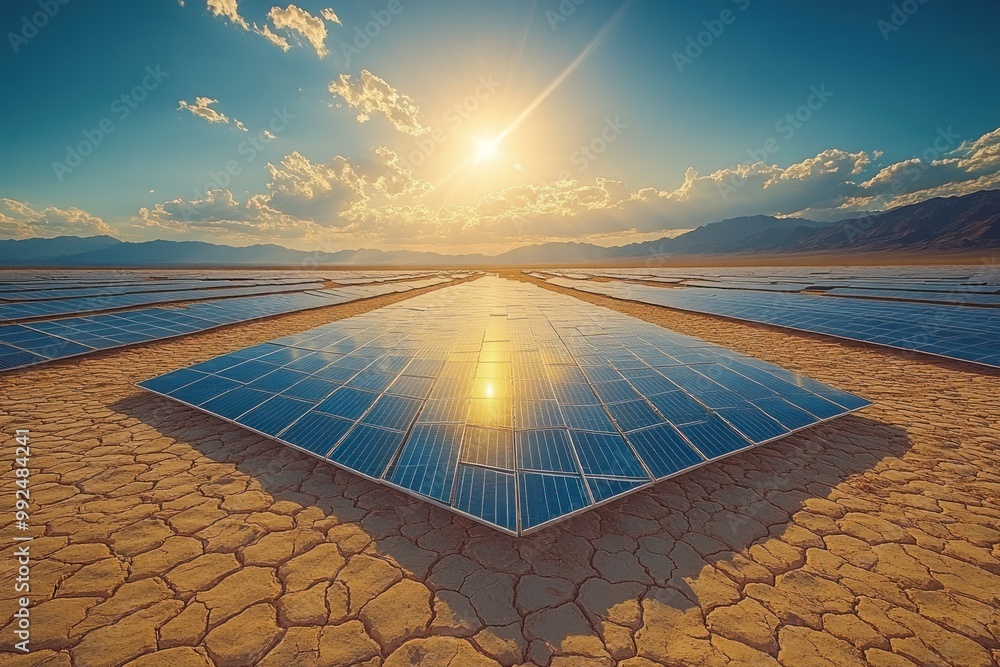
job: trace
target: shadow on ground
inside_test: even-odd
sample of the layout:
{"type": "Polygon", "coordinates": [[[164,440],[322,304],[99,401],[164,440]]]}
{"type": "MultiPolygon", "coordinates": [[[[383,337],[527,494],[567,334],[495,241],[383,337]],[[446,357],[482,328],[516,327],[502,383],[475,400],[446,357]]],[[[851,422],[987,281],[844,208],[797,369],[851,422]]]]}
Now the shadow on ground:
{"type": "MultiPolygon", "coordinates": [[[[379,640],[385,656],[409,638],[439,634],[469,637],[482,652],[507,665],[527,660],[546,665],[554,654],[618,661],[638,654],[648,656],[676,654],[679,643],[709,642],[705,619],[715,610],[753,598],[775,613],[788,607],[780,622],[814,627],[831,602],[810,598],[810,586],[819,596],[830,595],[823,585],[837,586],[800,570],[809,547],[825,548],[822,535],[839,532],[836,521],[851,520],[851,506],[834,505],[839,485],[849,479],[878,497],[882,481],[872,470],[883,459],[902,456],[911,445],[902,429],[853,414],[793,435],[781,441],[702,468],[525,538],[514,538],[350,474],[236,426],[161,397],[140,392],[114,404],[111,409],[144,423],[167,438],[191,447],[220,465],[218,477],[203,484],[198,492],[209,498],[258,487],[277,503],[290,503],[322,513],[328,543],[333,541],[349,564],[359,555],[379,557],[400,567],[407,577],[427,586],[433,596],[434,621],[393,639],[362,615],[370,635],[379,640]],[[777,591],[776,579],[795,576],[798,594],[777,591]],[[784,595],[783,603],[768,599],[784,595]]],[[[378,567],[373,563],[349,571],[341,559],[330,568],[328,582],[340,578],[351,591],[353,615],[364,598],[355,599],[353,575],[371,600],[384,590],[370,581],[378,567]]],[[[778,646],[764,635],[753,649],[776,656],[778,646]]],[[[248,535],[240,553],[264,536],[248,535]]],[[[866,511],[860,499],[855,510],[866,511]]]]}

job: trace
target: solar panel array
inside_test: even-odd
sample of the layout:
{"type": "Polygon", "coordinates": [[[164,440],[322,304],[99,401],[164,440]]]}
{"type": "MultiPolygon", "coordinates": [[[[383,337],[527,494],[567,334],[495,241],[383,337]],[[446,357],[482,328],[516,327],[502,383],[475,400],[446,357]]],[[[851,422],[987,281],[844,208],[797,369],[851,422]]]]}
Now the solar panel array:
{"type": "Polygon", "coordinates": [[[529,284],[488,277],[415,297],[387,307],[232,353],[140,383],[141,387],[251,429],[353,472],[515,535],[524,534],[680,473],[868,405],[864,399],[735,352],[529,284]]]}
{"type": "Polygon", "coordinates": [[[1000,296],[1000,277],[994,269],[987,265],[979,266],[826,267],[822,268],[788,267],[658,268],[545,270],[546,275],[576,279],[597,277],[716,289],[791,292],[807,291],[834,294],[836,290],[851,290],[835,295],[868,298],[893,298],[907,300],[939,300],[976,305],[998,305],[995,297],[1000,296]]]}
{"type": "Polygon", "coordinates": [[[129,293],[52,299],[0,304],[0,321],[13,321],[34,318],[123,309],[157,303],[167,303],[247,296],[265,294],[301,292],[306,289],[316,289],[324,287],[322,282],[300,285],[280,285],[170,291],[129,293]]]}
{"type": "Polygon", "coordinates": [[[203,301],[176,308],[159,307],[0,326],[0,372],[107,349],[204,331],[220,326],[272,316],[349,302],[396,292],[403,292],[449,282],[450,278],[427,278],[408,282],[366,285],[283,294],[232,298],[203,301]]]}
{"type": "Polygon", "coordinates": [[[807,294],[776,294],[760,291],[740,291],[678,287],[659,287],[617,281],[599,282],[552,277],[548,283],[585,292],[672,308],[733,318],[834,336],[846,339],[935,355],[1000,368],[1000,311],[987,308],[825,297],[807,294]]]}

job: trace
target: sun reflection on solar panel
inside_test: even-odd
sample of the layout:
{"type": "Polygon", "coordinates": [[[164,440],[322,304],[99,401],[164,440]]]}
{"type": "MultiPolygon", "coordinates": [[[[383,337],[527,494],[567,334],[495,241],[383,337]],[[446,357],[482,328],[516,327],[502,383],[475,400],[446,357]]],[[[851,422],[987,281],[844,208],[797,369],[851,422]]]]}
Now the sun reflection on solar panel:
{"type": "Polygon", "coordinates": [[[744,355],[531,285],[490,277],[437,291],[143,382],[143,387],[241,424],[327,461],[509,533],[524,534],[698,466],[753,447],[868,404],[862,399],[744,355]]]}

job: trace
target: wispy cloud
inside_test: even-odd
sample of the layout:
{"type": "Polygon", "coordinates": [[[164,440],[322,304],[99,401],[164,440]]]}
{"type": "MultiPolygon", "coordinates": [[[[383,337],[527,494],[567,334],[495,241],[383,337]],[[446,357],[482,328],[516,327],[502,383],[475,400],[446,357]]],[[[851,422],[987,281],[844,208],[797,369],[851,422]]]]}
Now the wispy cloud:
{"type": "Polygon", "coordinates": [[[187,102],[183,100],[179,101],[179,105],[178,110],[186,110],[212,124],[231,124],[237,129],[244,132],[249,131],[245,124],[234,117],[232,119],[216,109],[212,108],[212,105],[218,104],[218,100],[207,97],[196,97],[193,104],[187,102]]]}
{"type": "Polygon", "coordinates": [[[204,119],[210,123],[218,123],[229,124],[229,118],[225,115],[215,109],[211,108],[211,105],[217,104],[218,100],[207,97],[196,97],[194,105],[183,100],[179,101],[179,105],[178,110],[188,110],[194,115],[204,119]]]}
{"type": "Polygon", "coordinates": [[[430,128],[423,126],[418,117],[420,109],[413,99],[395,89],[384,80],[367,70],[362,70],[358,81],[352,81],[351,75],[341,74],[338,79],[331,82],[329,89],[331,93],[344,99],[350,107],[359,109],[357,120],[361,123],[367,122],[373,113],[380,113],[385,115],[394,128],[401,132],[416,136],[428,132],[430,128]]]}
{"type": "Polygon", "coordinates": [[[246,30],[250,29],[244,18],[239,14],[237,0],[207,0],[207,6],[214,16],[221,16],[227,18],[234,24],[246,30]]]}
{"type": "Polygon", "coordinates": [[[290,3],[286,8],[274,7],[269,11],[268,16],[276,29],[282,29],[297,33],[309,42],[320,58],[326,57],[328,51],[325,45],[327,30],[323,20],[290,3]]]}

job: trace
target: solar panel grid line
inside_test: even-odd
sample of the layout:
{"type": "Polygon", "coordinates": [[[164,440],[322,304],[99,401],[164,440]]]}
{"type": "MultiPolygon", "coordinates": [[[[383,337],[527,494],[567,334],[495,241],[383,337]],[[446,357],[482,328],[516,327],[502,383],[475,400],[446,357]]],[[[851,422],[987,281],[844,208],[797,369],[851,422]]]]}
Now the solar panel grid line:
{"type": "MultiPolygon", "coordinates": [[[[549,279],[553,284],[621,299],[725,317],[730,319],[749,321],[810,333],[820,333],[863,343],[880,345],[904,351],[917,352],[1000,368],[1000,352],[995,345],[991,348],[959,348],[950,349],[946,346],[926,344],[919,346],[905,343],[906,337],[886,337],[862,334],[867,331],[898,328],[898,323],[885,319],[892,310],[887,310],[880,315],[869,315],[867,324],[844,324],[840,316],[835,322],[828,313],[826,316],[801,314],[765,317],[759,307],[735,307],[728,310],[712,307],[710,303],[699,305],[673,302],[665,303],[662,298],[643,298],[637,290],[626,292],[605,289],[591,285],[574,285],[561,279],[549,279]]],[[[1000,339],[1000,323],[991,315],[959,313],[942,309],[966,307],[928,304],[920,311],[913,309],[922,307],[915,303],[882,301],[877,303],[884,308],[905,308],[911,319],[911,327],[924,331],[919,335],[926,336],[928,330],[927,321],[941,320],[932,327],[938,331],[946,329],[957,332],[977,332],[976,326],[988,326],[992,334],[984,338],[988,341],[1000,339]],[[959,315],[966,320],[973,318],[979,325],[954,321],[959,315]]],[[[841,305],[837,308],[856,309],[856,305],[841,305]]],[[[814,301],[822,297],[805,296],[814,301]]],[[[650,290],[662,289],[649,286],[650,290]]],[[[859,313],[854,317],[865,317],[859,313]]]]}
{"type": "MultiPolygon", "coordinates": [[[[358,323],[390,322],[381,332],[391,331],[382,344],[372,344],[380,327],[368,336],[353,336],[351,345],[371,351],[370,363],[379,365],[401,350],[409,350],[414,359],[438,357],[442,362],[428,368],[439,373],[433,390],[427,400],[396,396],[383,391],[379,394],[359,392],[369,398],[349,410],[338,394],[358,397],[357,390],[341,387],[305,414],[298,414],[304,406],[288,395],[281,398],[281,404],[291,407],[295,421],[285,426],[278,439],[316,455],[321,451],[329,462],[464,515],[482,514],[472,519],[512,534],[528,534],[566,517],[652,484],[656,478],[636,444],[612,420],[606,404],[587,398],[578,390],[564,391],[566,380],[583,380],[580,386],[597,399],[586,375],[575,365],[537,365],[535,375],[528,364],[519,365],[516,353],[506,364],[524,368],[509,379],[507,371],[478,373],[479,362],[461,363],[466,370],[457,374],[446,360],[454,357],[446,345],[437,345],[439,354],[424,356],[424,346],[410,343],[430,339],[454,327],[441,325],[441,321],[468,321],[466,341],[478,336],[480,349],[490,354],[514,349],[511,340],[500,340],[490,333],[492,321],[514,311],[508,303],[522,299],[539,306],[523,310],[544,321],[551,315],[554,336],[578,327],[569,324],[608,317],[604,310],[562,297],[550,296],[527,286],[514,286],[497,280],[492,283],[502,288],[507,296],[508,307],[477,311],[497,297],[474,284],[418,298],[418,303],[429,303],[424,312],[404,306],[390,307],[348,320],[351,329],[372,328],[353,326],[358,323]],[[482,395],[491,379],[496,387],[513,387],[515,399],[519,394],[535,396],[533,384],[553,382],[556,377],[562,378],[552,386],[556,401],[522,400],[516,416],[509,392],[503,399],[463,398],[482,395]],[[379,403],[386,406],[397,400],[419,402],[419,415],[410,415],[403,422],[379,421],[377,426],[364,422],[379,403]],[[596,410],[605,417],[593,433],[565,428],[579,424],[568,424],[560,399],[569,399],[569,403],[595,403],[581,423],[585,428],[596,410]],[[570,456],[574,465],[527,462],[535,453],[523,450],[527,438],[540,438],[548,447],[557,446],[560,454],[545,453],[549,461],[570,456]],[[478,411],[472,410],[464,420],[455,416],[453,422],[427,422],[429,416],[439,420],[450,408],[433,396],[446,396],[461,408],[478,400],[478,411]],[[484,453],[473,449],[473,434],[496,435],[495,442],[508,438],[506,461],[498,451],[484,453]],[[490,488],[477,490],[474,497],[463,491],[463,480],[476,477],[490,488]],[[509,519],[505,496],[514,484],[516,520],[500,525],[509,519]],[[407,474],[391,472],[403,460],[419,464],[407,474]],[[340,440],[329,453],[320,440],[325,432],[340,440]],[[433,326],[415,328],[402,324],[413,321],[413,316],[434,322],[433,326]],[[421,435],[432,430],[451,434],[438,440],[421,435]],[[559,421],[547,420],[546,406],[556,409],[559,421]],[[544,495],[534,505],[523,504],[536,491],[544,495]],[[471,298],[477,306],[470,309],[459,305],[471,298]],[[408,426],[407,432],[385,430],[380,427],[404,428],[408,426]],[[434,310],[436,319],[417,314],[434,310]],[[599,443],[586,450],[578,449],[588,442],[599,443]],[[481,474],[469,468],[494,471],[481,474]],[[556,437],[558,446],[546,442],[556,437]],[[543,468],[537,473],[528,468],[543,468]],[[520,435],[514,437],[516,425],[520,435]]],[[[658,343],[668,341],[682,349],[702,349],[702,355],[729,353],[704,342],[674,335],[654,326],[614,314],[613,321],[602,321],[603,334],[594,329],[567,348],[578,362],[581,355],[593,353],[593,364],[622,365],[624,377],[655,378],[658,371],[643,365],[653,354],[658,343]],[[586,339],[599,338],[592,347],[586,339]]],[[[258,345],[239,355],[241,359],[280,358],[274,352],[280,345],[258,345]]],[[[314,333],[332,338],[349,327],[342,324],[319,327],[314,333]]],[[[174,381],[169,375],[149,381],[151,391],[174,381]]],[[[279,420],[277,425],[269,423],[257,430],[271,433],[286,423],[279,420]]],[[[232,359],[209,365],[212,371],[231,367],[232,359]]],[[[217,393],[240,385],[235,383],[208,386],[217,393]]],[[[787,414],[802,416],[791,404],[778,404],[787,414]]],[[[198,395],[188,402],[205,407],[205,396],[198,395]]],[[[695,449],[685,449],[687,460],[691,462],[695,449]]],[[[660,472],[669,472],[670,462],[659,465],[660,472]]],[[[758,410],[762,407],[745,402],[743,408],[758,410]]],[[[345,347],[343,361],[356,352],[345,347]]],[[[729,425],[718,415],[714,426],[729,425]]],[[[197,377],[190,374],[175,381],[181,382],[197,377]]],[[[673,447],[684,438],[674,436],[673,447]]],[[[304,337],[284,341],[295,344],[304,337]]],[[[664,429],[668,422],[658,419],[664,429]]],[[[743,358],[734,352],[732,359],[743,358]]],[[[811,389],[824,387],[816,383],[811,389]]],[[[670,450],[658,455],[669,456],[670,450]]],[[[729,378],[743,377],[733,373],[729,378]]]]}
{"type": "MultiPolygon", "coordinates": [[[[121,313],[110,313],[23,324],[0,325],[0,341],[4,331],[11,335],[13,327],[21,327],[15,331],[33,332],[59,339],[67,343],[46,347],[53,353],[49,355],[32,354],[26,349],[30,356],[9,354],[0,359],[0,370],[12,370],[49,361],[64,359],[130,344],[167,339],[197,331],[205,331],[239,321],[245,321],[307,309],[322,307],[330,304],[312,301],[304,304],[301,300],[290,307],[264,309],[235,317],[211,317],[212,312],[218,312],[220,307],[213,302],[204,302],[187,306],[188,312],[180,313],[176,310],[157,307],[121,313]],[[132,333],[136,326],[129,317],[150,317],[167,321],[178,318],[186,323],[183,328],[158,328],[155,335],[132,333]],[[92,334],[74,334],[72,338],[68,338],[74,328],[78,331],[121,331],[112,338],[106,338],[92,334]],[[116,328],[95,328],[108,321],[130,323],[116,328]],[[17,363],[4,363],[5,359],[10,360],[16,357],[17,363]],[[72,348],[71,345],[83,345],[86,349],[72,348]],[[190,314],[195,309],[199,316],[190,314]]],[[[247,307],[246,300],[231,299],[227,306],[247,307]]],[[[269,298],[272,294],[261,297],[246,297],[250,299],[269,298]]]]}

